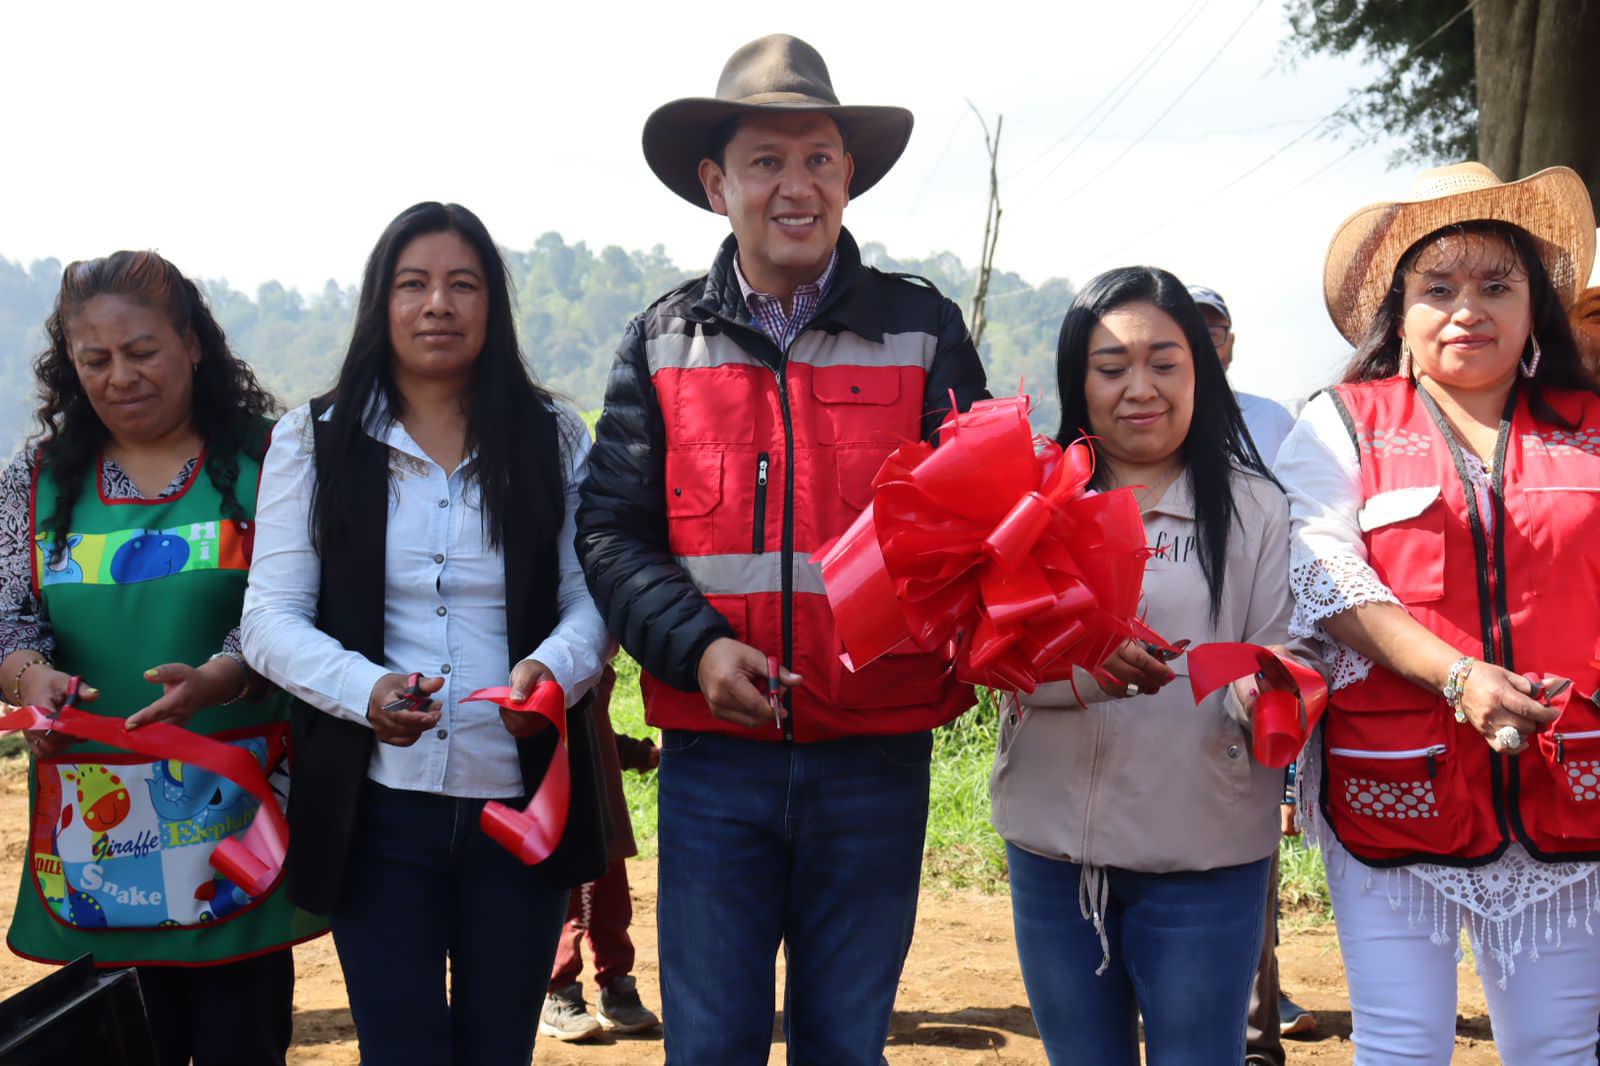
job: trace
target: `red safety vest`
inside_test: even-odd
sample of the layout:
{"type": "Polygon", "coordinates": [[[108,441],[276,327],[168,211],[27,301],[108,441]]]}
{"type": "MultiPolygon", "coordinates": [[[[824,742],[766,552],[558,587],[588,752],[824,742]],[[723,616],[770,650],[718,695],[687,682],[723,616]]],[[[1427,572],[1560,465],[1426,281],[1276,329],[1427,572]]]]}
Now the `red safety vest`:
{"type": "Polygon", "coordinates": [[[1550,406],[1577,427],[1570,431],[1534,418],[1524,389],[1513,393],[1501,431],[1486,515],[1471,486],[1461,448],[1430,396],[1406,379],[1394,378],[1332,390],[1358,450],[1364,503],[1359,517],[1370,565],[1418,621],[1462,653],[1512,670],[1571,678],[1575,692],[1558,721],[1516,756],[1498,755],[1470,724],[1457,724],[1443,699],[1374,664],[1369,678],[1334,692],[1325,724],[1321,808],[1340,841],[1360,859],[1378,866],[1437,860],[1470,865],[1491,861],[1514,839],[1544,859],[1600,858],[1600,710],[1588,698],[1600,683],[1595,655],[1600,629],[1600,571],[1590,562],[1600,525],[1600,396],[1563,390],[1544,394],[1550,406]]]}
{"type": "MultiPolygon", "coordinates": [[[[779,370],[746,351],[721,322],[711,328],[681,321],[684,332],[653,336],[646,346],[649,370],[665,427],[668,542],[677,562],[730,624],[739,640],[786,660],[806,681],[791,696],[793,739],[806,742],[856,734],[897,734],[929,729],[949,721],[972,703],[971,686],[957,684],[946,658],[927,654],[889,655],[852,675],[839,660],[842,648],[813,553],[844,532],[873,497],[872,480],[887,455],[899,444],[919,437],[927,373],[938,337],[919,331],[887,333],[877,342],[853,334],[806,330],[794,341],[779,370]]],[[[754,732],[714,717],[700,692],[683,692],[645,674],[642,683],[648,722],[659,728],[713,731],[774,740],[783,735],[775,726],[754,732]]]]}

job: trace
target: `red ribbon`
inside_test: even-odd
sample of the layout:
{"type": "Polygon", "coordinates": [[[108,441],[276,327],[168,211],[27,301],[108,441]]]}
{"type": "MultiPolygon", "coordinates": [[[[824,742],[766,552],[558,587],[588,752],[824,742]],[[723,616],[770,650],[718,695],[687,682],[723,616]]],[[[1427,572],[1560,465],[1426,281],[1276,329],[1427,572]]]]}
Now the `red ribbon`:
{"type": "Polygon", "coordinates": [[[153,723],[128,731],[121,720],[93,714],[70,706],[56,714],[37,706],[24,706],[0,719],[0,733],[24,730],[53,731],[159,759],[169,759],[216,773],[251,793],[259,800],[258,812],[242,838],[226,837],[217,844],[208,861],[217,871],[254,899],[266,894],[280,876],[287,851],[288,826],[260,764],[248,751],[167,723],[153,723]]]}
{"type": "Polygon", "coordinates": [[[1196,703],[1226,684],[1252,674],[1261,674],[1260,691],[1254,708],[1252,727],[1252,748],[1256,761],[1267,767],[1283,768],[1295,759],[1327,707],[1328,690],[1320,674],[1297,661],[1276,654],[1264,647],[1243,643],[1213,643],[1191,649],[1187,654],[1190,681],[1196,703]]]}
{"type": "Polygon", "coordinates": [[[560,843],[568,820],[571,788],[567,733],[566,697],[562,688],[556,681],[547,680],[539,683],[525,700],[513,700],[509,686],[499,686],[477,690],[460,702],[487,701],[517,713],[531,713],[545,717],[557,730],[558,740],[540,785],[523,812],[493,801],[485,804],[480,819],[481,826],[488,835],[526,865],[534,865],[547,859],[560,843]]]}
{"type": "Polygon", "coordinates": [[[842,537],[816,554],[849,669],[855,670],[896,649],[935,650],[953,644],[957,677],[966,682],[1031,692],[1040,682],[1071,678],[1074,666],[1095,672],[1122,640],[1150,632],[1135,619],[1148,549],[1138,505],[1130,489],[1086,495],[1095,460],[1090,445],[1082,440],[1067,448],[1035,435],[1028,421],[1028,397],[975,402],[970,411],[946,417],[937,450],[921,441],[902,445],[889,455],[874,479],[875,499],[842,537]]]}

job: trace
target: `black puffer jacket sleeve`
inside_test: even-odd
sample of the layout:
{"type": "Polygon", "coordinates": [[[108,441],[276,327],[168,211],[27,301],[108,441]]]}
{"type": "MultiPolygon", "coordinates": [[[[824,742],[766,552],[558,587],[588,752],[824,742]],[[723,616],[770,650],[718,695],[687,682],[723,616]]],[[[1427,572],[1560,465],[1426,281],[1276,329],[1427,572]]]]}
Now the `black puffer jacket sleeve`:
{"type": "Polygon", "coordinates": [[[668,547],[665,483],[665,427],[646,361],[642,318],[636,318],[628,327],[608,379],[603,413],[597,426],[577,516],[577,549],[592,595],[613,636],[654,677],[677,688],[694,692],[700,655],[714,639],[735,635],[727,620],[711,606],[674,559],[668,547]]]}
{"type": "Polygon", "coordinates": [[[954,392],[958,409],[965,412],[975,401],[991,397],[987,388],[985,370],[960,311],[948,298],[940,297],[937,349],[926,379],[922,432],[924,439],[934,441],[937,430],[950,410],[950,393],[954,392]]]}

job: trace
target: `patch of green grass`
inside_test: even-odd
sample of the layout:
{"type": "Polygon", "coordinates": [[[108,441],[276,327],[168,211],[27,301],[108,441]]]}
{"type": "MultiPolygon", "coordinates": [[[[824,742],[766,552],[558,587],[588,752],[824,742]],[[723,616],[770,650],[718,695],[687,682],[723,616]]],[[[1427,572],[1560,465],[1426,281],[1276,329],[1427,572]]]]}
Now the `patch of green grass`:
{"type": "MultiPolygon", "coordinates": [[[[979,706],[935,733],[924,869],[924,885],[943,890],[974,888],[987,892],[1003,892],[1008,881],[1003,843],[990,824],[988,784],[1000,721],[992,691],[979,689],[979,706]]],[[[1332,920],[1320,853],[1295,839],[1285,840],[1281,857],[1282,880],[1279,897],[1287,919],[1313,923],[1332,920]]],[[[612,724],[618,733],[659,738],[645,723],[639,687],[639,666],[623,652],[614,662],[618,677],[611,704],[612,724]]],[[[656,774],[624,773],[624,789],[641,855],[652,856],[657,852],[656,774]]]]}

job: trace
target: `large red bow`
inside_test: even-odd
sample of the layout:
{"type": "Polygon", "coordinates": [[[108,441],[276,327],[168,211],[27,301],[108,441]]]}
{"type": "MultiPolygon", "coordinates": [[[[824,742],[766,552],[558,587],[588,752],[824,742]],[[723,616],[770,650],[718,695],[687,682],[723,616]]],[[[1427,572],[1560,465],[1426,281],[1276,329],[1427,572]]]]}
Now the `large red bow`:
{"type": "Polygon", "coordinates": [[[969,411],[946,418],[937,450],[922,441],[902,445],[889,455],[874,479],[875,499],[838,541],[816,554],[849,666],[854,670],[903,645],[929,651],[954,642],[957,675],[962,681],[1030,692],[1041,682],[1072,677],[1073,666],[1093,671],[1129,636],[1155,637],[1135,618],[1148,551],[1137,501],[1128,489],[1085,494],[1093,469],[1093,450],[1084,440],[1065,448],[1035,435],[1028,421],[1028,398],[1020,397],[976,402],[969,411]]]}
{"type": "Polygon", "coordinates": [[[68,705],[56,714],[37,706],[23,706],[0,718],[0,733],[23,730],[49,730],[158,759],[174,760],[216,773],[250,792],[259,802],[257,813],[242,838],[228,837],[219,842],[209,858],[211,866],[251,897],[261,898],[279,878],[287,851],[288,825],[265,774],[255,757],[241,748],[165,723],[153,723],[129,731],[120,719],[100,716],[68,705]]]}
{"type": "Polygon", "coordinates": [[[566,698],[562,687],[554,681],[541,681],[524,700],[513,700],[510,687],[498,686],[475,691],[460,702],[480,700],[494,703],[513,712],[537,714],[548,719],[557,730],[558,740],[540,785],[523,812],[496,802],[485,803],[480,818],[481,827],[493,839],[527,865],[534,865],[547,859],[560,843],[567,823],[570,805],[570,769],[567,736],[566,698]]]}
{"type": "Polygon", "coordinates": [[[1233,681],[1252,674],[1260,674],[1261,682],[1252,722],[1252,751],[1257,762],[1268,767],[1283,768],[1295,759],[1326,708],[1329,693],[1319,673],[1290,658],[1282,657],[1263,647],[1244,643],[1212,643],[1188,650],[1189,676],[1196,704],[1212,692],[1233,681]]]}

